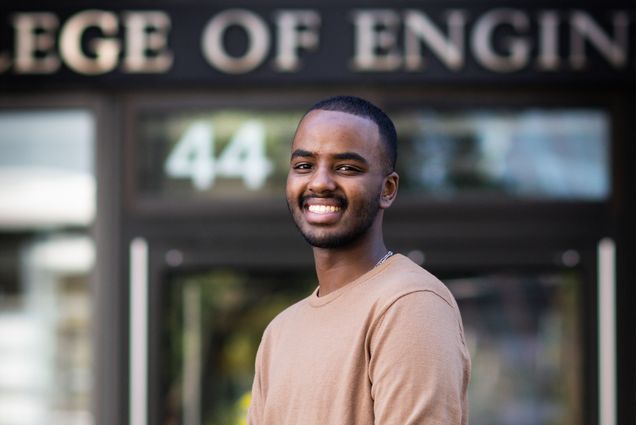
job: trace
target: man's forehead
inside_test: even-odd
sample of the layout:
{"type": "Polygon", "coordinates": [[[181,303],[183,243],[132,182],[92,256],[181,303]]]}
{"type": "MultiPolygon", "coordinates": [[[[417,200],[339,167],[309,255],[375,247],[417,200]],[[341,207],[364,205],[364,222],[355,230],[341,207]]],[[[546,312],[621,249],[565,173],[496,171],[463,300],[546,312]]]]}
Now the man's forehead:
{"type": "Polygon", "coordinates": [[[369,119],[345,112],[335,111],[327,111],[321,109],[311,111],[303,117],[297,128],[294,137],[294,145],[300,142],[313,142],[315,138],[319,138],[325,136],[330,136],[337,137],[338,135],[349,134],[349,139],[354,138],[359,138],[363,140],[367,143],[372,143],[375,139],[379,138],[379,131],[376,123],[369,119]]]}

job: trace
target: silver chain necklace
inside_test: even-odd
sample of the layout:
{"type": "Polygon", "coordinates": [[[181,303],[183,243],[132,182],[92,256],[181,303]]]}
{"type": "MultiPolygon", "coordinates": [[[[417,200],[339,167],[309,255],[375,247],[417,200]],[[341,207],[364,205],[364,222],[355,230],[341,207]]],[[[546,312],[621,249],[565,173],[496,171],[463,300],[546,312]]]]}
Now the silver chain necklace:
{"type": "Polygon", "coordinates": [[[375,265],[374,268],[377,267],[383,263],[394,254],[393,252],[389,250],[375,265]]]}

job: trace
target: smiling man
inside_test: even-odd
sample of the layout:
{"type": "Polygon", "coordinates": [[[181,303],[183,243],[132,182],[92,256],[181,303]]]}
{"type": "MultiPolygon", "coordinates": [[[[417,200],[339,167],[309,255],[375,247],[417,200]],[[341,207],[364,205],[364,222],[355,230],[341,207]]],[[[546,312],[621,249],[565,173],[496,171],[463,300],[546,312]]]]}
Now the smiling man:
{"type": "Polygon", "coordinates": [[[466,348],[460,314],[453,296],[439,280],[401,254],[395,254],[385,247],[382,228],[384,210],[391,206],[397,195],[399,177],[395,170],[397,143],[395,128],[389,117],[374,105],[358,97],[338,96],[318,102],[302,118],[293,141],[286,193],[289,209],[300,232],[313,249],[318,285],[314,293],[280,313],[265,330],[256,359],[256,370],[248,419],[249,425],[404,425],[417,424],[462,425],[467,423],[467,387],[470,375],[470,359],[466,348]]]}

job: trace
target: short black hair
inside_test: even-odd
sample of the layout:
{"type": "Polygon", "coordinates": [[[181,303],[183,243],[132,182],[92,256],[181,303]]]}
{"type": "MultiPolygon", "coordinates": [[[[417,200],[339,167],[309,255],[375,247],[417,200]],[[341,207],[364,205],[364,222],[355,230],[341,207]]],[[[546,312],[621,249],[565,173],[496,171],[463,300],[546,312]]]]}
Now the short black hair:
{"type": "Polygon", "coordinates": [[[334,96],[319,101],[309,108],[305,114],[305,116],[310,112],[316,110],[335,111],[347,113],[368,119],[374,122],[378,128],[380,137],[385,144],[387,157],[386,165],[390,173],[395,170],[397,158],[397,135],[395,127],[392,121],[384,111],[367,100],[354,96],[334,96]]]}

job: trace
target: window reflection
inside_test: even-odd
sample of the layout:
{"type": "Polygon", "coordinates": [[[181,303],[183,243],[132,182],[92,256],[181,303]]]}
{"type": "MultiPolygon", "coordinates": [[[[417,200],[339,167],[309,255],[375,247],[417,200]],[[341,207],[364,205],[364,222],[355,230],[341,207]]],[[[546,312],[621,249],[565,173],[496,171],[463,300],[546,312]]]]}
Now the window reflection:
{"type": "Polygon", "coordinates": [[[286,179],[289,161],[289,149],[297,123],[301,115],[300,111],[258,111],[225,109],[216,111],[183,113],[158,113],[148,112],[141,115],[138,121],[139,154],[137,164],[137,186],[145,197],[203,199],[208,198],[246,198],[256,196],[280,196],[286,179]]]}
{"type": "Polygon", "coordinates": [[[400,160],[401,188],[406,191],[444,196],[467,194],[499,194],[517,197],[603,200],[609,195],[609,140],[608,119],[605,113],[592,110],[556,110],[539,109],[519,111],[483,111],[445,112],[429,110],[413,111],[394,114],[400,137],[400,160]]]}
{"type": "Polygon", "coordinates": [[[550,424],[573,425],[582,423],[582,355],[580,305],[582,282],[579,275],[573,271],[523,274],[517,272],[446,280],[447,284],[456,297],[461,310],[467,340],[472,359],[472,376],[469,388],[470,422],[475,425],[523,425],[550,424]]]}
{"type": "Polygon", "coordinates": [[[91,115],[86,111],[70,110],[71,111],[11,112],[0,113],[0,206],[0,228],[39,228],[57,226],[89,226],[95,214],[95,182],[93,168],[94,154],[94,123],[91,115]]]}
{"type": "MultiPolygon", "coordinates": [[[[414,108],[409,110],[388,111],[396,123],[399,140],[399,158],[398,163],[402,193],[420,196],[456,197],[488,194],[519,198],[603,200],[609,196],[609,118],[604,111],[587,109],[465,110],[453,111],[414,108]]],[[[279,196],[283,193],[289,158],[289,148],[301,111],[278,111],[223,109],[219,110],[184,112],[143,112],[138,119],[137,187],[143,197],[168,199],[243,198],[258,196],[279,196]]]]}
{"type": "MultiPolygon", "coordinates": [[[[582,355],[580,305],[582,281],[577,272],[554,272],[540,273],[502,273],[449,279],[445,281],[458,300],[462,314],[466,337],[472,357],[473,371],[469,394],[471,424],[482,425],[580,424],[582,420],[582,355]]],[[[173,274],[164,283],[160,364],[162,424],[240,425],[244,423],[254,371],[254,359],[263,329],[277,313],[309,293],[315,286],[314,272],[251,271],[227,269],[173,274]]]]}
{"type": "Polygon", "coordinates": [[[0,424],[23,425],[59,424],[91,425],[92,421],[90,410],[92,393],[90,329],[91,325],[89,277],[94,264],[94,245],[88,234],[88,227],[95,218],[95,182],[93,170],[94,120],[89,112],[78,110],[58,110],[31,112],[0,112],[0,413],[0,424]]]}
{"type": "Polygon", "coordinates": [[[254,373],[254,361],[263,331],[276,314],[311,292],[316,284],[313,271],[284,271],[217,269],[208,271],[180,273],[168,276],[163,286],[163,309],[161,313],[161,348],[159,372],[161,385],[161,423],[165,425],[240,425],[245,423],[254,373]]]}

